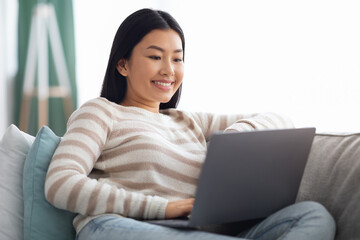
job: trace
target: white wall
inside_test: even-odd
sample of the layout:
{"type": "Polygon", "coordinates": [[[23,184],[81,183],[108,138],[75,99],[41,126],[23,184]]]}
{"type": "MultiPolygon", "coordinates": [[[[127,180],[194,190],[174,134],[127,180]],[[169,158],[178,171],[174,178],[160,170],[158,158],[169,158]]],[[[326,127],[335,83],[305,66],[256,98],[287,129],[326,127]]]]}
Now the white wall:
{"type": "MultiPolygon", "coordinates": [[[[0,37],[0,113],[2,113],[7,112],[6,107],[6,87],[5,66],[5,56],[4,52],[5,46],[4,38],[0,37]]],[[[0,36],[5,36],[5,31],[4,29],[5,25],[4,21],[5,7],[5,3],[4,1],[0,1],[0,36]]],[[[6,118],[5,119],[6,114],[1,114],[0,121],[0,137],[4,131],[6,127],[7,123],[5,120],[6,118]]]]}
{"type": "Polygon", "coordinates": [[[230,0],[214,1],[205,0],[191,1],[174,0],[164,6],[162,1],[129,1],[124,5],[122,1],[105,0],[100,3],[96,0],[74,0],[79,96],[80,104],[99,95],[113,37],[121,21],[132,12],[143,7],[159,8],[170,12],[178,21],[185,32],[186,44],[185,74],[183,93],[179,108],[195,111],[205,111],[231,113],[241,113],[273,111],[289,115],[298,127],[307,126],[315,126],[320,131],[360,131],[360,112],[357,107],[360,102],[360,2],[355,0],[332,1],[322,0],[289,1],[285,0],[235,1],[230,0]]]}
{"type": "Polygon", "coordinates": [[[2,135],[8,126],[11,122],[12,111],[11,113],[12,102],[8,100],[12,95],[8,93],[12,90],[11,86],[14,80],[16,63],[15,62],[16,51],[12,42],[15,42],[15,37],[14,30],[15,32],[17,22],[16,19],[14,20],[17,3],[16,1],[6,0],[0,0],[0,67],[0,114],[0,137],[2,135]]]}
{"type": "Polygon", "coordinates": [[[18,5],[17,1],[11,0],[0,0],[0,137],[9,125],[14,122],[13,117],[13,109],[14,105],[13,100],[14,87],[17,68],[17,13],[18,5]]]}

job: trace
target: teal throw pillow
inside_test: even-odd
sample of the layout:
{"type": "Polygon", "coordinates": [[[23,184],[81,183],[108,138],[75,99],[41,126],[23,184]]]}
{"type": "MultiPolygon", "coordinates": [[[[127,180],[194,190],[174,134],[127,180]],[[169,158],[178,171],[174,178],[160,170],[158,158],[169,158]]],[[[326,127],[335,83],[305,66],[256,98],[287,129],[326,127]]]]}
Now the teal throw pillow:
{"type": "Polygon", "coordinates": [[[49,127],[44,126],[39,131],[32,146],[29,151],[25,162],[23,174],[23,186],[24,208],[24,240],[62,240],[75,239],[75,231],[72,222],[76,214],[56,208],[49,203],[45,198],[44,187],[47,170],[50,162],[55,150],[62,139],[55,135],[49,127]]]}

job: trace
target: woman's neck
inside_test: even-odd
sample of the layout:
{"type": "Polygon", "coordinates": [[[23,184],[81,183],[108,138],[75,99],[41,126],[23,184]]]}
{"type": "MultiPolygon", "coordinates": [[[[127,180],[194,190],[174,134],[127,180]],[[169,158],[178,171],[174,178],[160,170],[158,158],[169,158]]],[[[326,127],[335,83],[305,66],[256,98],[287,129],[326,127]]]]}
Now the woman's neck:
{"type": "Polygon", "coordinates": [[[161,104],[155,104],[157,103],[151,104],[146,104],[141,102],[128,100],[125,100],[119,104],[123,106],[136,107],[141,108],[154,113],[159,113],[159,105],[161,104]]]}

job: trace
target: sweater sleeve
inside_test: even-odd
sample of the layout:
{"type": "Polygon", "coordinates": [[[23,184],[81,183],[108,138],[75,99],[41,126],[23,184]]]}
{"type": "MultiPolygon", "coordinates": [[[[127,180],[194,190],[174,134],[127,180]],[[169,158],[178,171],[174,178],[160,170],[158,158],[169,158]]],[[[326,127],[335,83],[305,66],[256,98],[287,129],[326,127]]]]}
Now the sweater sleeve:
{"type": "Polygon", "coordinates": [[[191,113],[194,120],[201,128],[206,140],[208,141],[212,134],[216,132],[223,131],[227,132],[230,131],[246,131],[268,129],[294,128],[294,126],[290,118],[284,115],[269,112],[267,113],[244,114],[228,115],[222,114],[202,113],[196,112],[198,113],[191,113]]]}
{"type": "Polygon", "coordinates": [[[68,129],[61,142],[56,150],[49,166],[45,183],[45,195],[47,200],[56,207],[88,216],[106,213],[114,213],[129,217],[141,219],[162,219],[165,215],[165,210],[168,200],[157,196],[148,196],[140,193],[127,191],[116,187],[110,184],[88,177],[98,159],[112,129],[112,123],[114,118],[111,107],[104,101],[99,98],[86,103],[72,114],[68,122],[68,129]]]}

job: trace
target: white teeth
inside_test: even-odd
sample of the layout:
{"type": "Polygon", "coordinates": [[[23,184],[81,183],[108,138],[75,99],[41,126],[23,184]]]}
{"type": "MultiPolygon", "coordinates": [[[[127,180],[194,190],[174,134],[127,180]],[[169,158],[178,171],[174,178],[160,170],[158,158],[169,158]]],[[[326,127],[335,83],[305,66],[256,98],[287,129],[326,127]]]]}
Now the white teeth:
{"type": "Polygon", "coordinates": [[[169,86],[172,84],[170,83],[158,82],[154,81],[155,84],[163,86],[169,86]]]}

